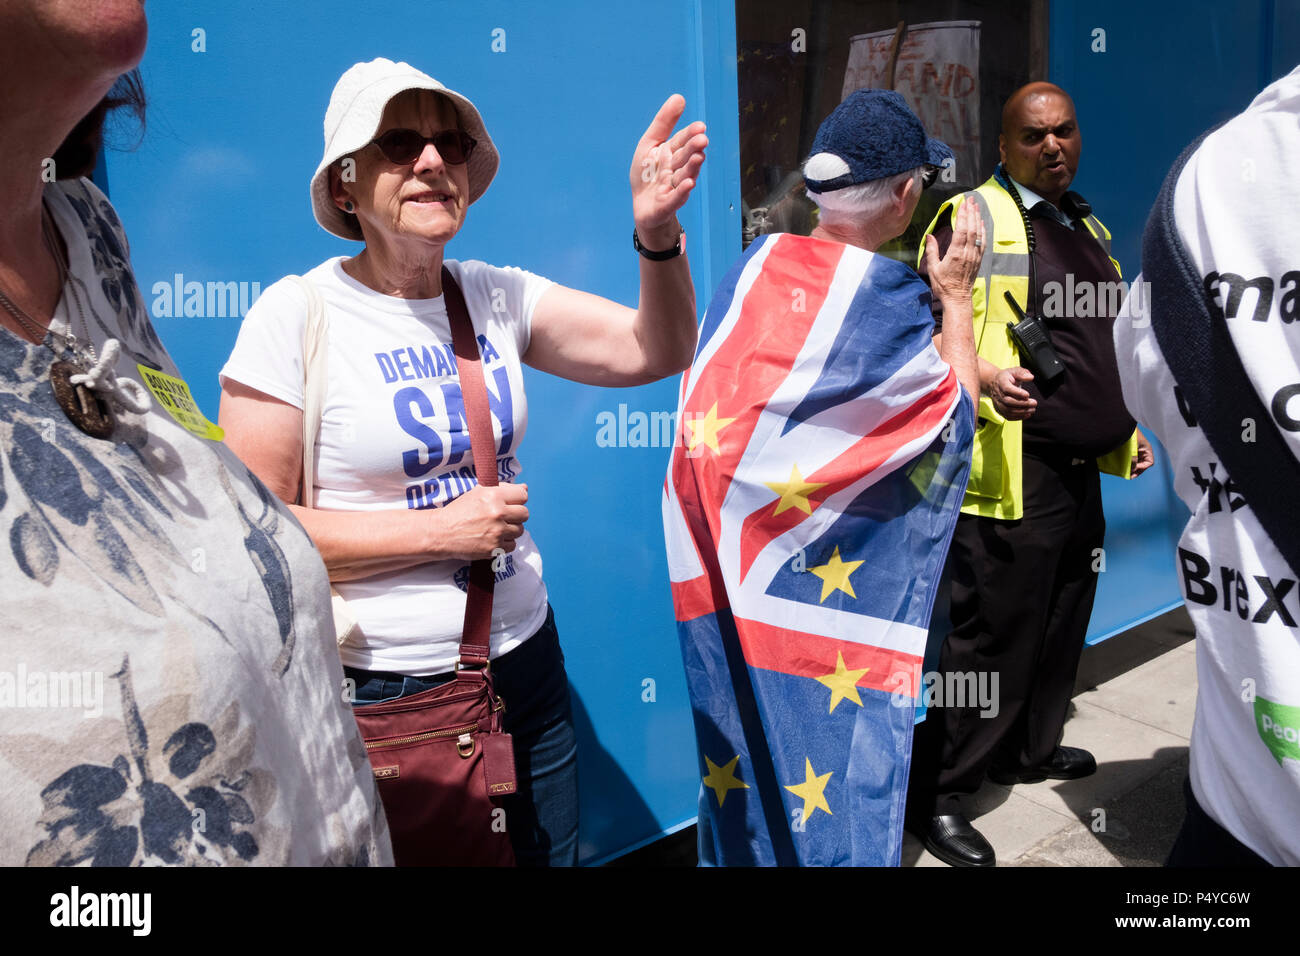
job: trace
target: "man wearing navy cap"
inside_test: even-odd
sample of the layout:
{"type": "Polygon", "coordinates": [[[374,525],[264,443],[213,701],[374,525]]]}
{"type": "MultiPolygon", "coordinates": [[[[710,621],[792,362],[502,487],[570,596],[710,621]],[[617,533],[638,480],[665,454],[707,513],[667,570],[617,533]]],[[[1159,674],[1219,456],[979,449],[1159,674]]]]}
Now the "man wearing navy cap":
{"type": "MultiPolygon", "coordinates": [[[[860,90],[850,94],[820,126],[804,169],[807,196],[819,207],[818,224],[809,235],[873,251],[903,233],[911,221],[923,190],[933,182],[936,171],[954,156],[948,145],[927,136],[918,118],[896,91],[860,90]]],[[[933,294],[958,321],[959,335],[939,340],[940,356],[951,365],[972,399],[979,395],[974,339],[967,337],[971,306],[968,281],[962,282],[962,264],[940,258],[938,246],[931,241],[925,251],[933,294]]],[[[972,203],[966,218],[954,221],[963,238],[962,255],[978,266],[983,248],[983,227],[978,218],[978,203],[972,203]]]]}
{"type": "MultiPolygon", "coordinates": [[[[962,799],[978,790],[985,776],[1004,784],[1084,777],[1097,769],[1088,750],[1059,746],[1097,585],[1104,529],[1099,471],[1134,478],[1153,463],[1151,448],[1124,407],[1111,337],[1121,271],[1110,253],[1110,235],[1081,196],[1068,190],[1077,169],[1082,143],[1073,104],[1063,89],[1038,81],[1016,91],[1004,106],[999,144],[1001,162],[987,183],[943,203],[925,240],[946,247],[952,217],[977,198],[993,255],[986,257],[975,289],[974,322],[979,354],[979,415],[971,475],[950,553],[952,630],[941,647],[940,672],[966,675],[997,674],[1000,693],[997,708],[951,702],[928,717],[913,775],[914,813],[930,815],[924,836],[927,849],[952,866],[993,866],[995,851],[963,813],[962,799]],[[1059,362],[1019,341],[1010,329],[1026,316],[1040,318],[1059,362]]],[[[936,327],[946,339],[947,302],[935,297],[936,327]]]]}

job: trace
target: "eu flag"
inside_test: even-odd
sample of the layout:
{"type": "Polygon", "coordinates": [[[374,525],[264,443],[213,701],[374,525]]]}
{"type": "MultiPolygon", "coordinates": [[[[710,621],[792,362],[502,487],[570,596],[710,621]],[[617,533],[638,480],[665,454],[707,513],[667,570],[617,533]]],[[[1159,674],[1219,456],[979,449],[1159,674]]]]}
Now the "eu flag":
{"type": "Polygon", "coordinates": [[[665,485],[664,518],[673,597],[699,748],[701,862],[725,865],[898,865],[915,702],[934,596],[966,484],[973,431],[973,405],[931,343],[930,291],[909,266],[866,250],[820,239],[779,234],[759,237],[730,271],[707,310],[694,363],[682,380],[677,439],[665,485]]]}

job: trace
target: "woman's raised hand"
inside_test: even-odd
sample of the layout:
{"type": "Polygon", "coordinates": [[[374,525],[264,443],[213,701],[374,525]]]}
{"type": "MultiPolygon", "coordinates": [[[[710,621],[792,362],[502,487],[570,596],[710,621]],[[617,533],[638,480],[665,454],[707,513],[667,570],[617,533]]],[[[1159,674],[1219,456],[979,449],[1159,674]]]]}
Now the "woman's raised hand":
{"type": "Polygon", "coordinates": [[[673,135],[672,130],[683,114],[686,103],[681,94],[673,94],[662,106],[637,145],[630,170],[634,220],[642,245],[657,250],[672,247],[680,230],[675,214],[685,203],[696,182],[696,178],[705,158],[704,150],[708,143],[705,124],[696,120],[673,135]]]}

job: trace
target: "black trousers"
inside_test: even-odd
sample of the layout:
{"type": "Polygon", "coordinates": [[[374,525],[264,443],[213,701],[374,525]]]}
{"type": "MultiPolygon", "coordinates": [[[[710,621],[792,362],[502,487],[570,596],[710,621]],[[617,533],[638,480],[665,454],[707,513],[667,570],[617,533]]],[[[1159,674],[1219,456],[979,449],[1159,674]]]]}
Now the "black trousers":
{"type": "Polygon", "coordinates": [[[1046,762],[1060,741],[1095,595],[1105,527],[1096,460],[1076,464],[1069,458],[1025,453],[1023,459],[1024,516],[1015,522],[960,515],[950,552],[952,630],[942,645],[939,668],[944,674],[990,674],[978,684],[997,679],[996,707],[982,707],[972,700],[959,707],[947,700],[929,714],[918,732],[913,775],[913,815],[932,807],[930,816],[961,812],[960,798],[979,789],[989,767],[1030,768],[1046,762]]]}
{"type": "Polygon", "coordinates": [[[1208,815],[1195,798],[1189,779],[1184,779],[1186,814],[1182,826],[1166,863],[1166,867],[1268,867],[1272,865],[1240,841],[1208,815]]]}

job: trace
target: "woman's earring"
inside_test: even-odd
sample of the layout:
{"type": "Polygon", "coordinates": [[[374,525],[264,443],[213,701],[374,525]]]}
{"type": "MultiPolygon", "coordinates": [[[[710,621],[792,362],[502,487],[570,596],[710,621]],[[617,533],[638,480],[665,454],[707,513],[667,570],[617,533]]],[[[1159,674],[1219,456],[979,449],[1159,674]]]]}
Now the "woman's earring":
{"type": "Polygon", "coordinates": [[[344,204],[344,208],[346,212],[352,214],[354,210],[353,202],[349,201],[344,204]]]}

